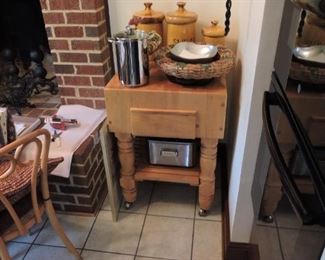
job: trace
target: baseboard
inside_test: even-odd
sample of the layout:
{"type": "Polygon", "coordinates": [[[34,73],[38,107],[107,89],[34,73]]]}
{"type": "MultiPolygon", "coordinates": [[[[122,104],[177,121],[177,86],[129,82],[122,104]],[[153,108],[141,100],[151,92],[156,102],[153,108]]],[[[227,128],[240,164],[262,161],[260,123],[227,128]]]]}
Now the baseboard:
{"type": "Polygon", "coordinates": [[[218,152],[218,165],[219,169],[218,169],[221,174],[221,180],[222,190],[221,194],[222,200],[222,221],[223,255],[223,260],[260,260],[259,254],[258,245],[247,243],[235,243],[230,241],[229,216],[228,185],[229,185],[228,181],[227,160],[227,150],[226,143],[219,143],[218,152]]]}

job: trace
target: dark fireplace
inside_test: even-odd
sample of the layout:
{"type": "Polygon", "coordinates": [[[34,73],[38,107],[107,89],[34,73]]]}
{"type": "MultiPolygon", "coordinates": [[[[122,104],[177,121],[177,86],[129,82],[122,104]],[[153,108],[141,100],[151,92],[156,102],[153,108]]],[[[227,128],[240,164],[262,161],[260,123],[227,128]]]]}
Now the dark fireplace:
{"type": "Polygon", "coordinates": [[[50,54],[50,50],[39,0],[2,0],[0,3],[0,49],[1,53],[0,80],[0,105],[7,105],[15,107],[19,112],[21,107],[29,105],[28,98],[35,94],[45,90],[55,94],[59,91],[54,77],[47,79],[47,72],[42,63],[44,56],[50,54]]]}

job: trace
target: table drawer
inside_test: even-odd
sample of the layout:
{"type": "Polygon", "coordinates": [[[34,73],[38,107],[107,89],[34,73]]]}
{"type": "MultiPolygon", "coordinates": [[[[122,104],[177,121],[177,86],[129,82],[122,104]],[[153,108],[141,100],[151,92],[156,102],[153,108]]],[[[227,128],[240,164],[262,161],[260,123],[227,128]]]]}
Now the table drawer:
{"type": "Polygon", "coordinates": [[[137,108],[130,108],[131,118],[131,130],[133,135],[138,136],[168,137],[190,139],[195,139],[196,134],[197,111],[183,110],[147,109],[137,108]]]}

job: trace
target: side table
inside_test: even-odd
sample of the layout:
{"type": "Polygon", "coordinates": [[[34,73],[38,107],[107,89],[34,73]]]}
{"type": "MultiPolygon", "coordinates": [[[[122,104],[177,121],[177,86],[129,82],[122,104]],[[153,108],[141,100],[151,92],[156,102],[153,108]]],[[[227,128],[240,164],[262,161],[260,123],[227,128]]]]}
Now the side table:
{"type": "Polygon", "coordinates": [[[172,182],[184,183],[199,187],[199,195],[200,215],[205,215],[213,202],[215,191],[215,175],[218,140],[224,137],[224,132],[226,113],[227,91],[224,79],[216,79],[208,85],[203,87],[185,87],[169,82],[161,72],[155,68],[151,70],[150,84],[137,88],[128,88],[121,85],[116,74],[104,89],[109,128],[115,135],[118,140],[118,150],[121,167],[121,174],[120,183],[125,201],[125,207],[128,208],[136,199],[136,182],[146,180],[172,182]],[[197,168],[188,168],[156,166],[141,162],[136,162],[135,158],[134,137],[156,137],[190,139],[201,138],[200,162],[197,168]]]}

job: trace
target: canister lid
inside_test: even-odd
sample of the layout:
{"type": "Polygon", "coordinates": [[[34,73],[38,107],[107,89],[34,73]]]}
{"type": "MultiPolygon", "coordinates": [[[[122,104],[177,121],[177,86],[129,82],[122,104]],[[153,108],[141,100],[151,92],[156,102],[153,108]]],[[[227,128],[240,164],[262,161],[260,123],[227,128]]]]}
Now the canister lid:
{"type": "Polygon", "coordinates": [[[117,32],[119,33],[114,34],[113,38],[116,40],[123,41],[127,41],[142,40],[148,38],[148,34],[142,30],[137,30],[134,25],[129,25],[131,26],[127,26],[125,31],[117,32]]]}
{"type": "Polygon", "coordinates": [[[145,2],[144,4],[145,8],[144,10],[136,12],[133,17],[135,18],[138,23],[161,23],[164,19],[164,15],[162,12],[156,11],[151,8],[152,6],[152,2],[145,2]]]}
{"type": "Polygon", "coordinates": [[[187,24],[196,22],[196,21],[198,17],[196,13],[194,12],[187,11],[185,8],[186,3],[184,2],[177,2],[178,10],[172,12],[168,12],[166,15],[166,22],[172,24],[187,24]]]}
{"type": "Polygon", "coordinates": [[[202,28],[202,34],[203,36],[214,37],[224,37],[225,33],[224,28],[222,26],[218,26],[218,22],[217,20],[213,20],[212,22],[211,20],[211,25],[207,27],[202,28]]]}

